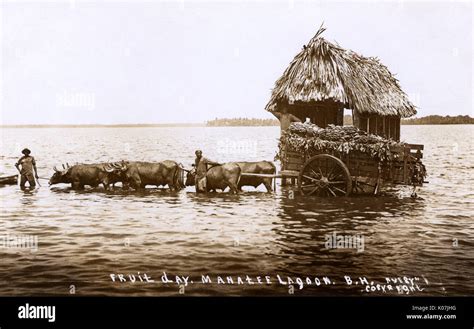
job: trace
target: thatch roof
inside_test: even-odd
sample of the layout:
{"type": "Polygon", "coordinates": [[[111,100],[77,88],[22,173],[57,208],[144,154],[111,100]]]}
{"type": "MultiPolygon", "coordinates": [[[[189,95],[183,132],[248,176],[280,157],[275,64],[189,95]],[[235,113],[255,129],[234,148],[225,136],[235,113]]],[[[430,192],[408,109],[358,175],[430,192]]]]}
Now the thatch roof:
{"type": "Polygon", "coordinates": [[[303,49],[293,60],[280,78],[276,82],[270,100],[265,109],[271,112],[278,111],[278,104],[308,103],[312,102],[329,101],[342,103],[346,107],[364,114],[397,115],[403,117],[409,117],[417,113],[415,107],[409,100],[407,96],[401,89],[398,81],[377,58],[369,57],[364,57],[350,50],[346,50],[337,45],[327,41],[320,35],[326,30],[322,26],[316,34],[303,49]]]}

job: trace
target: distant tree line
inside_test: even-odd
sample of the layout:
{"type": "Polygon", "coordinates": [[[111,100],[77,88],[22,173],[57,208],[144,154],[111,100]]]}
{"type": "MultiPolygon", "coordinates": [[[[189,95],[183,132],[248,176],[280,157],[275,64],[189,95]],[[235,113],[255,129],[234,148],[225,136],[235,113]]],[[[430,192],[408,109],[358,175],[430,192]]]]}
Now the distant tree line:
{"type": "Polygon", "coordinates": [[[474,124],[474,119],[467,115],[449,116],[429,115],[431,116],[419,117],[421,118],[402,119],[401,124],[408,125],[441,124],[474,124]]]}
{"type": "MultiPolygon", "coordinates": [[[[407,125],[449,124],[474,124],[474,119],[467,115],[449,116],[430,115],[425,117],[406,119],[402,119],[400,124],[407,125]]],[[[275,119],[240,118],[227,118],[219,119],[218,118],[206,122],[206,126],[216,127],[217,126],[279,126],[279,121],[275,119]]],[[[344,125],[352,125],[353,121],[351,115],[344,115],[344,125]]]]}
{"type": "Polygon", "coordinates": [[[206,122],[206,126],[279,126],[279,121],[276,119],[268,119],[246,118],[229,118],[217,119],[218,118],[206,122]]]}

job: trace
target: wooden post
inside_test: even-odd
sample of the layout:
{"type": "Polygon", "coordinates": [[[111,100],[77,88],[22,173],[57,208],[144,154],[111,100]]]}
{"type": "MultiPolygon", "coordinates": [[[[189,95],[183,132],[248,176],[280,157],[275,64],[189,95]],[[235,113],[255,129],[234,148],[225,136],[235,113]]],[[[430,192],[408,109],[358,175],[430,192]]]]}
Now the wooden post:
{"type": "Polygon", "coordinates": [[[386,120],[386,116],[384,116],[383,119],[383,136],[386,137],[387,137],[386,130],[386,124],[385,126],[386,120]]]}
{"type": "Polygon", "coordinates": [[[377,134],[377,117],[376,115],[372,115],[368,117],[368,133],[373,134],[377,134]]]}
{"type": "Polygon", "coordinates": [[[358,114],[357,111],[352,110],[353,125],[358,128],[360,129],[360,119],[358,114]]]}
{"type": "Polygon", "coordinates": [[[392,128],[391,130],[392,123],[391,125],[392,122],[391,117],[388,117],[388,138],[392,137],[391,132],[392,128]]]}
{"type": "Polygon", "coordinates": [[[339,108],[337,109],[336,118],[336,125],[344,126],[344,110],[343,108],[339,108]]]}
{"type": "Polygon", "coordinates": [[[404,150],[403,151],[404,156],[403,163],[404,161],[403,172],[403,183],[406,183],[407,181],[407,166],[408,154],[410,153],[410,149],[404,146],[404,150]]]}
{"type": "Polygon", "coordinates": [[[397,117],[395,120],[395,129],[396,127],[395,134],[395,139],[396,141],[400,141],[400,130],[401,126],[400,128],[401,122],[400,117],[397,117]]]}

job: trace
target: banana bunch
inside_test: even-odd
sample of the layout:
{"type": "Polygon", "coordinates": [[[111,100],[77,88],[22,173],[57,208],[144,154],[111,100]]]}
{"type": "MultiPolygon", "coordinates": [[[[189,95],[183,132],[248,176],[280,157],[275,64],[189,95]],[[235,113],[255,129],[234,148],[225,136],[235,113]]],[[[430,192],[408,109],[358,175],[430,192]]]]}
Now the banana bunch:
{"type": "Polygon", "coordinates": [[[403,147],[404,143],[399,143],[390,139],[386,139],[380,136],[369,134],[353,126],[339,126],[329,125],[327,128],[323,129],[314,124],[306,123],[292,123],[289,128],[282,136],[279,143],[280,149],[287,147],[291,150],[296,152],[309,153],[307,154],[326,152],[331,153],[335,151],[344,154],[348,154],[354,151],[358,151],[366,154],[383,162],[387,162],[395,160],[401,155],[392,153],[391,149],[394,145],[403,147]]]}

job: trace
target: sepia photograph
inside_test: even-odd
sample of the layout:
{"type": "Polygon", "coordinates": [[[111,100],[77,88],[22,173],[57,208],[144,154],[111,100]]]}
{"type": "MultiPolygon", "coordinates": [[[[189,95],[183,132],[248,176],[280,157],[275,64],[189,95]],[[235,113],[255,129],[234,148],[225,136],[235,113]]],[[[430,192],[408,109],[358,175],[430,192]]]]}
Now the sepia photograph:
{"type": "MultiPolygon", "coordinates": [[[[474,216],[473,3],[469,1],[259,1],[255,0],[107,1],[89,0],[17,1],[1,0],[0,33],[0,309],[12,310],[1,322],[9,317],[21,324],[53,324],[66,317],[67,303],[81,303],[95,309],[101,299],[105,305],[125,296],[126,303],[167,303],[176,299],[190,303],[220,299],[269,303],[317,303],[329,309],[337,297],[347,305],[363,300],[370,304],[405,303],[393,312],[404,323],[441,323],[448,328],[466,315],[474,293],[474,216]]],[[[116,308],[117,319],[128,315],[116,308]]]]}

